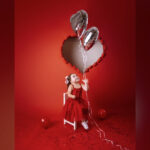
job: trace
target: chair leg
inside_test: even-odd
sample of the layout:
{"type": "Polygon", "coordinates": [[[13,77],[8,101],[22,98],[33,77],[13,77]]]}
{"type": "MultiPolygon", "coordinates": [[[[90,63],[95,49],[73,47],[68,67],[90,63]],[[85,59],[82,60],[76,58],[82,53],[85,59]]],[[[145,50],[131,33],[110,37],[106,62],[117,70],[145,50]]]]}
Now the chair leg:
{"type": "Polygon", "coordinates": [[[74,130],[78,129],[77,128],[77,124],[75,120],[73,123],[68,121],[64,119],[64,124],[68,123],[69,124],[73,126],[74,130]]]}
{"type": "Polygon", "coordinates": [[[76,121],[74,121],[74,130],[76,130],[77,126],[76,121]]]}
{"type": "Polygon", "coordinates": [[[66,120],[64,118],[64,124],[66,124],[66,120]]]}

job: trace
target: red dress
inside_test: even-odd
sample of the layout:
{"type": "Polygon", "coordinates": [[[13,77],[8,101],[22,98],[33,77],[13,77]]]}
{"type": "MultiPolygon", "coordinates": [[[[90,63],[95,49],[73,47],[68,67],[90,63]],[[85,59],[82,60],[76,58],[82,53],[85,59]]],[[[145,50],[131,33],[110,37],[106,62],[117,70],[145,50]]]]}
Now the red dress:
{"type": "Polygon", "coordinates": [[[64,118],[69,121],[79,121],[86,120],[88,115],[87,116],[88,112],[88,107],[87,102],[83,99],[82,98],[82,87],[80,88],[74,88],[74,86],[71,94],[76,96],[76,98],[75,99],[69,98],[66,100],[66,103],[64,107],[64,118]]]}

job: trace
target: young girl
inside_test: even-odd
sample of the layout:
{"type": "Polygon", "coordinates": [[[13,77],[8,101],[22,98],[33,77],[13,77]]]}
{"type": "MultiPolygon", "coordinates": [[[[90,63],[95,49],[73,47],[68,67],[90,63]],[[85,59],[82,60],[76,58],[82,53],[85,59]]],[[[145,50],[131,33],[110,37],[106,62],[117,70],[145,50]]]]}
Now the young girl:
{"type": "Polygon", "coordinates": [[[71,74],[68,76],[66,76],[66,80],[65,82],[67,85],[68,89],[67,94],[68,94],[68,98],[64,107],[64,118],[71,121],[76,121],[81,122],[81,124],[85,130],[88,130],[89,127],[88,126],[86,118],[87,118],[88,108],[87,102],[83,99],[82,98],[82,90],[88,91],[87,90],[89,89],[88,84],[88,80],[81,80],[85,83],[84,84],[80,84],[80,78],[75,74],[71,74]]]}

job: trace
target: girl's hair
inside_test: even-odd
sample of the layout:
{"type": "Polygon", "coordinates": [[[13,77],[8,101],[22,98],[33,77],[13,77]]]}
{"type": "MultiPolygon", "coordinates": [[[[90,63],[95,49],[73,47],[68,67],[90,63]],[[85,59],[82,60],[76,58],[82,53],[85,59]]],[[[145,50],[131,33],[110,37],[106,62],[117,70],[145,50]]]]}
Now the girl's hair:
{"type": "Polygon", "coordinates": [[[70,74],[69,76],[68,74],[66,81],[67,79],[67,89],[71,83],[71,76],[73,74],[70,74]]]}

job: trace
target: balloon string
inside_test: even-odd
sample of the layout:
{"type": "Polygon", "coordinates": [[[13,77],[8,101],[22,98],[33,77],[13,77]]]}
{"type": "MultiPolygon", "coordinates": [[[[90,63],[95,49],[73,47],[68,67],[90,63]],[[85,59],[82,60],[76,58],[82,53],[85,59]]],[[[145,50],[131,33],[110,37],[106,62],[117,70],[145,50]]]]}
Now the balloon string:
{"type": "MultiPolygon", "coordinates": [[[[106,138],[106,133],[105,135],[104,129],[103,131],[92,116],[92,109],[90,105],[89,96],[88,98],[88,93],[86,90],[85,94],[86,92],[86,98],[88,105],[88,114],[90,119],[96,127],[97,128],[96,130],[99,135],[99,136],[101,140],[107,142],[105,143],[110,144],[114,147],[119,147],[120,150],[129,150],[128,148],[124,147],[121,146],[121,145],[113,143],[115,142],[111,140],[106,138]]],[[[79,37],[80,43],[80,48],[83,61],[83,79],[87,79],[86,74],[86,67],[87,57],[86,52],[83,47],[81,41],[79,37]]]]}

